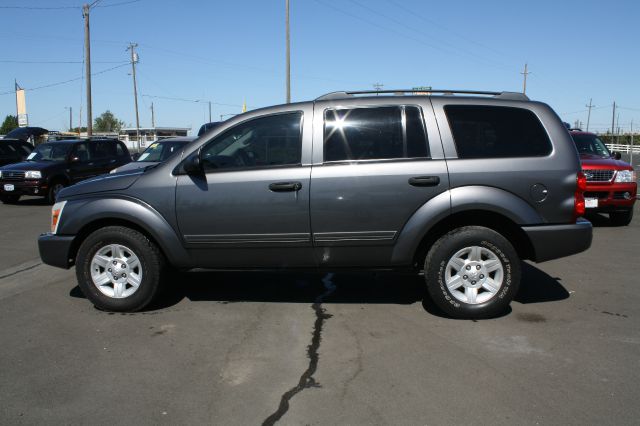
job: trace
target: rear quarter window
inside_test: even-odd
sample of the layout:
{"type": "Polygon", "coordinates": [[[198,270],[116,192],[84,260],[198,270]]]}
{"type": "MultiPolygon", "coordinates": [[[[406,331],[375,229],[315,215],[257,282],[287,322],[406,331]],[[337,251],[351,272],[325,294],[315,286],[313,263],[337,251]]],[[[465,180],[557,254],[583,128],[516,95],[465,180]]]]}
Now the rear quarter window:
{"type": "Polygon", "coordinates": [[[459,158],[503,158],[526,157],[540,157],[549,155],[552,150],[551,142],[542,124],[536,115],[529,110],[521,108],[494,106],[468,105],[449,105],[444,108],[454,140],[459,158]]]}

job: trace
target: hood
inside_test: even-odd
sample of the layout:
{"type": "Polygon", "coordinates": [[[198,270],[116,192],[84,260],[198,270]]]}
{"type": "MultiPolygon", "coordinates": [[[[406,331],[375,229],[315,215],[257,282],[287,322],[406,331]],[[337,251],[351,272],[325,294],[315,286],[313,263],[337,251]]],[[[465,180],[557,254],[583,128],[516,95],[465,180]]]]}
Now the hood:
{"type": "Polygon", "coordinates": [[[103,175],[83,181],[71,186],[62,189],[58,195],[57,200],[63,200],[74,196],[127,189],[143,174],[144,170],[140,169],[128,173],[110,174],[103,175]]]}
{"type": "Polygon", "coordinates": [[[47,168],[52,166],[61,164],[63,162],[53,161],[26,161],[7,165],[9,166],[4,166],[0,169],[5,170],[22,171],[33,170],[37,170],[41,171],[47,168]]]}
{"type": "Polygon", "coordinates": [[[126,171],[130,171],[134,170],[143,169],[159,164],[159,162],[151,162],[135,161],[124,165],[112,170],[110,173],[118,173],[126,171]]]}
{"type": "Polygon", "coordinates": [[[37,127],[19,127],[6,134],[5,138],[13,138],[27,141],[31,137],[36,138],[44,134],[48,133],[48,130],[43,128],[37,127]]]}
{"type": "Polygon", "coordinates": [[[622,169],[631,169],[631,165],[621,160],[617,160],[613,158],[603,158],[597,155],[582,153],[584,154],[580,154],[580,158],[583,169],[588,168],[592,168],[615,169],[619,170],[622,169]]]}

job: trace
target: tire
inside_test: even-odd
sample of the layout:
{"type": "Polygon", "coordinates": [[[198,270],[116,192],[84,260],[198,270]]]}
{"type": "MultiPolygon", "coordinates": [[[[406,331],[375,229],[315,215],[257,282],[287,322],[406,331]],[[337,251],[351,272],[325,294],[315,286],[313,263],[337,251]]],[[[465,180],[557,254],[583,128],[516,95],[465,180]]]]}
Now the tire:
{"type": "Polygon", "coordinates": [[[633,216],[633,208],[625,211],[615,212],[611,212],[609,215],[610,223],[615,226],[626,226],[630,224],[632,220],[633,216]]]}
{"type": "Polygon", "coordinates": [[[156,245],[140,232],[129,228],[118,226],[109,226],[95,231],[84,240],[79,249],[76,260],[76,273],[79,286],[87,298],[99,309],[116,312],[134,312],[142,310],[152,302],[157,294],[166,270],[164,257],[156,245]]]}
{"type": "Polygon", "coordinates": [[[57,180],[58,181],[53,181],[50,186],[46,196],[48,203],[52,205],[55,204],[57,195],[60,190],[65,187],[65,185],[63,181],[57,180]]]}
{"type": "Polygon", "coordinates": [[[439,308],[451,317],[461,319],[491,318],[504,313],[518,291],[521,273],[521,262],[511,243],[499,233],[488,228],[477,226],[460,227],[449,232],[436,241],[426,256],[424,270],[428,293],[439,308]]]}
{"type": "Polygon", "coordinates": [[[7,194],[0,196],[0,201],[5,204],[14,204],[18,202],[20,198],[20,195],[5,195],[7,194]]]}

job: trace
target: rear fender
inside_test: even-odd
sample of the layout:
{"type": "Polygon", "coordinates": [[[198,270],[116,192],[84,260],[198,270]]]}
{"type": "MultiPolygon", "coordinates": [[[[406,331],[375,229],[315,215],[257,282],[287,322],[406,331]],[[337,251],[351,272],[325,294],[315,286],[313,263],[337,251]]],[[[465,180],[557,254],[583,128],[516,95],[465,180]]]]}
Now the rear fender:
{"type": "Polygon", "coordinates": [[[435,226],[444,220],[450,215],[467,211],[483,211],[495,213],[504,216],[519,225],[529,225],[545,223],[543,219],[530,204],[521,198],[509,192],[494,187],[474,186],[454,188],[431,199],[416,211],[402,229],[392,252],[392,265],[409,265],[413,263],[415,255],[425,237],[433,230],[435,226]]]}

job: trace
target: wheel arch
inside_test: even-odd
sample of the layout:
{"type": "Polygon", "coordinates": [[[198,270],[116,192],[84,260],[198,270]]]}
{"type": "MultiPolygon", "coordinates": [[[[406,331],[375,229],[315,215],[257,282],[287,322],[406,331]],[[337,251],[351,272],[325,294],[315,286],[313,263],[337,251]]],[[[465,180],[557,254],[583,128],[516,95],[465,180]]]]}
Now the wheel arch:
{"type": "Polygon", "coordinates": [[[65,235],[75,235],[70,251],[70,257],[75,259],[79,248],[83,241],[94,231],[106,226],[121,226],[136,230],[151,240],[160,250],[171,265],[181,268],[186,268],[190,266],[189,257],[180,239],[171,225],[165,220],[163,216],[150,206],[138,200],[111,198],[92,199],[79,202],[71,202],[66,207],[59,228],[58,233],[65,235]]]}
{"type": "Polygon", "coordinates": [[[402,229],[398,238],[392,254],[392,263],[396,265],[409,264],[419,267],[429,247],[441,236],[456,228],[473,225],[486,227],[502,234],[510,241],[522,259],[533,259],[535,255],[532,243],[520,225],[542,224],[544,220],[528,202],[513,194],[497,188],[480,186],[468,186],[456,188],[440,194],[427,202],[416,211],[402,229]]]}

